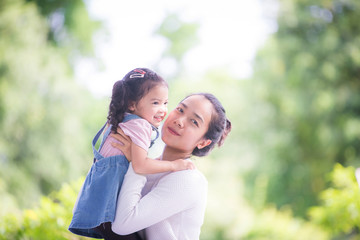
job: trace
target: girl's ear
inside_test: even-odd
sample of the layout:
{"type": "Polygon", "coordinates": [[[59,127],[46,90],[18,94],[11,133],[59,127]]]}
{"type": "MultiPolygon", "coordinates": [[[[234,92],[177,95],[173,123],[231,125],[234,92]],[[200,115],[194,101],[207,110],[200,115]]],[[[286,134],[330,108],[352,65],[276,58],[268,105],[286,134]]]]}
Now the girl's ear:
{"type": "Polygon", "coordinates": [[[130,102],[128,108],[131,112],[134,112],[135,110],[135,104],[136,106],[135,102],[130,102]]]}
{"type": "Polygon", "coordinates": [[[200,149],[201,149],[211,144],[212,141],[208,139],[204,139],[202,140],[197,144],[197,148],[200,149]]]}

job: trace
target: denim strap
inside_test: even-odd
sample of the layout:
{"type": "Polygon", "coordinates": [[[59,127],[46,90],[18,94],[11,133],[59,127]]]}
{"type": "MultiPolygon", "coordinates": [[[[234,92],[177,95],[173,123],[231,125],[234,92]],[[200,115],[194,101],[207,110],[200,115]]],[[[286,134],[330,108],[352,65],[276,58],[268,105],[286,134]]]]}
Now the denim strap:
{"type": "MultiPolygon", "coordinates": [[[[107,138],[111,131],[111,124],[108,128],[103,137],[103,141],[102,141],[98,150],[95,147],[96,144],[100,136],[104,130],[107,124],[106,122],[104,125],[98,132],[94,138],[92,142],[92,146],[94,155],[94,162],[103,158],[104,158],[99,152],[106,138],[107,138]]],[[[122,122],[126,122],[133,119],[139,119],[142,118],[134,114],[126,114],[122,122]]],[[[155,126],[151,125],[153,131],[156,131],[156,136],[153,140],[152,138],[151,141],[150,147],[154,144],[155,140],[159,137],[159,132],[157,128],[155,126]]]]}
{"type": "Polygon", "coordinates": [[[155,126],[151,125],[153,131],[156,131],[156,137],[153,139],[151,139],[151,143],[149,148],[151,148],[153,145],[155,141],[159,136],[159,132],[157,128],[155,126]]]}

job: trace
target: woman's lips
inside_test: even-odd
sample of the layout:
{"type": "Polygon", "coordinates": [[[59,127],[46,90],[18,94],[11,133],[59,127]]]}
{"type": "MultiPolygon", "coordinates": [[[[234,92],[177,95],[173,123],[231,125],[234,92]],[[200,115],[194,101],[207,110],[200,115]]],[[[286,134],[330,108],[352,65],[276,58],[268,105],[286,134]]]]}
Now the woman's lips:
{"type": "Polygon", "coordinates": [[[173,128],[169,127],[167,128],[170,133],[177,136],[180,136],[180,134],[176,132],[173,128]]]}

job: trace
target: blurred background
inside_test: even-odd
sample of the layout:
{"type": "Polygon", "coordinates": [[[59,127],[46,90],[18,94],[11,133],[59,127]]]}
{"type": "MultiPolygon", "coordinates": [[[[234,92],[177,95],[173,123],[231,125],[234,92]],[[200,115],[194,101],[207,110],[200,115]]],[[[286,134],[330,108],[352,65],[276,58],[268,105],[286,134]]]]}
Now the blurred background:
{"type": "MultiPolygon", "coordinates": [[[[169,82],[170,110],[186,95],[195,92],[211,92],[221,100],[233,125],[233,130],[222,148],[214,150],[209,157],[194,160],[210,182],[206,214],[201,236],[201,240],[234,239],[258,240],[319,239],[360,239],[360,190],[355,178],[355,170],[360,165],[360,2],[356,0],[280,0],[168,1],[162,0],[125,2],[110,0],[0,0],[0,239],[83,239],[67,231],[78,191],[92,162],[91,140],[97,131],[105,122],[113,83],[133,68],[148,67],[162,75],[169,82]]],[[[160,141],[150,154],[157,155],[162,147],[160,141]]]]}

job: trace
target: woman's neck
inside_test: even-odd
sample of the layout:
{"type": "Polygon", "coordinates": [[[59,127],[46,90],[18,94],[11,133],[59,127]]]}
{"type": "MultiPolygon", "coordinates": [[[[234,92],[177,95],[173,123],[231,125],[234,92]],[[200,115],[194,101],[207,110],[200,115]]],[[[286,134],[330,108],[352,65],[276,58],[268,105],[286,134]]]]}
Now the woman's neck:
{"type": "Polygon", "coordinates": [[[182,151],[178,149],[172,148],[166,145],[165,145],[161,158],[163,160],[171,161],[179,159],[186,159],[190,157],[191,157],[191,153],[189,153],[182,151]]]}

